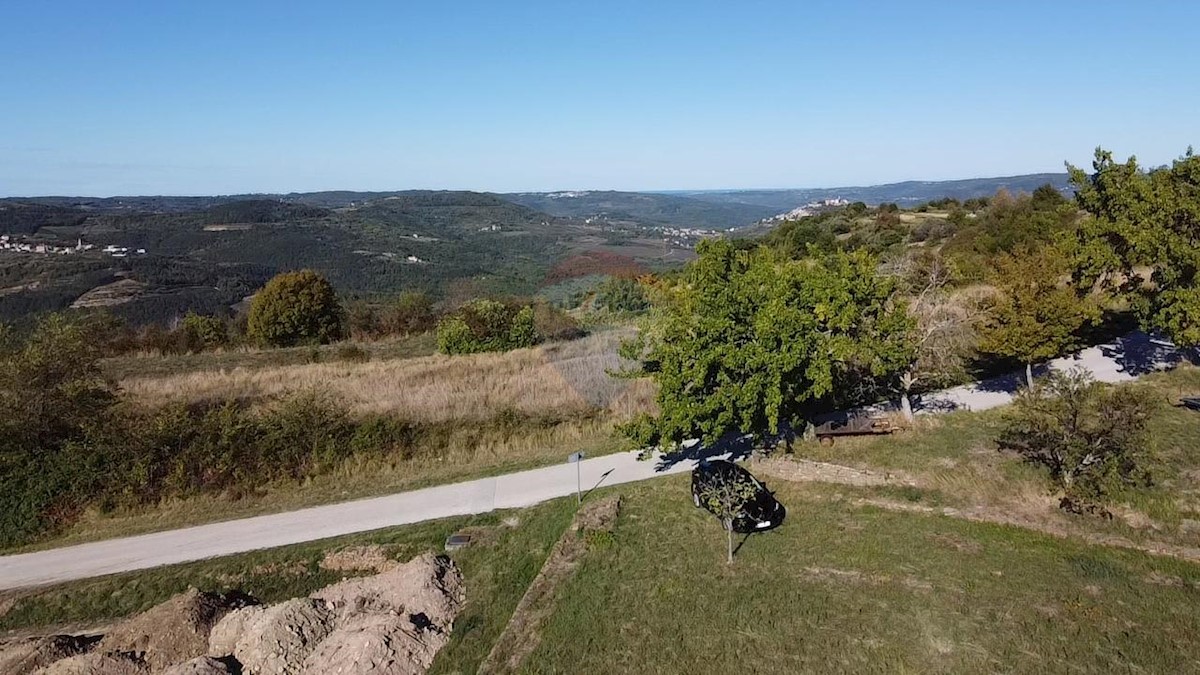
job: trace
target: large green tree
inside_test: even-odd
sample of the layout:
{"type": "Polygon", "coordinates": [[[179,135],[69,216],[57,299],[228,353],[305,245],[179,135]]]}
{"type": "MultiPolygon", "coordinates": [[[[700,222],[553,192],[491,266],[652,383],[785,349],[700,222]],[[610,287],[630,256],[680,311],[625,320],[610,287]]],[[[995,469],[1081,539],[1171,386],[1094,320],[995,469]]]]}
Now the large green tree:
{"type": "Polygon", "coordinates": [[[895,302],[892,281],[877,274],[875,260],[864,253],[837,253],[806,260],[783,259],[767,249],[739,250],[727,240],[704,241],[697,249],[699,256],[674,283],[664,285],[640,338],[623,348],[623,355],[640,360],[642,373],[658,381],[658,416],[637,419],[628,429],[638,442],[671,445],[695,436],[711,443],[730,433],[749,433],[761,438],[789,429],[799,429],[818,410],[861,400],[865,392],[875,393],[911,361],[910,320],[903,306],[895,302]]]}
{"type": "Polygon", "coordinates": [[[1075,279],[1085,287],[1114,291],[1131,302],[1145,328],[1161,329],[1179,344],[1189,346],[1200,344],[1200,288],[1197,283],[1200,272],[1200,158],[1189,149],[1185,155],[1168,166],[1145,172],[1133,157],[1122,163],[1115,162],[1111,152],[1097,148],[1091,174],[1069,165],[1078,205],[1090,214],[1077,231],[1075,279]]]}
{"type": "Polygon", "coordinates": [[[331,284],[322,276],[311,270],[281,273],[271,279],[253,299],[248,319],[248,333],[252,339],[264,345],[281,347],[305,344],[323,344],[341,339],[344,335],[345,313],[331,284]]]}
{"type": "Polygon", "coordinates": [[[1018,360],[1025,365],[1027,383],[1033,385],[1032,364],[1059,356],[1082,345],[1080,330],[1085,324],[1098,318],[1098,308],[1090,298],[1080,294],[1067,282],[1069,271],[1066,260],[1058,249],[1052,246],[1045,246],[1035,250],[1027,250],[1000,257],[995,264],[996,271],[992,278],[997,293],[988,312],[980,338],[980,351],[1018,360]]]}

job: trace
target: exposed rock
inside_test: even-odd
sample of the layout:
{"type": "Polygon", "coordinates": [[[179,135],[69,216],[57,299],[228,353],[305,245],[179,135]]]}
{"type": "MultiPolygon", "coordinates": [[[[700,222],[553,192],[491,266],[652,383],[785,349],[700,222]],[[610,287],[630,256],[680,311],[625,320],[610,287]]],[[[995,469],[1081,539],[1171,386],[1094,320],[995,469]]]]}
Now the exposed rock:
{"type": "Polygon", "coordinates": [[[108,284],[98,286],[84,293],[71,304],[72,309],[116,306],[129,302],[145,292],[148,287],[145,283],[131,279],[122,279],[108,284]]]}
{"type": "Polygon", "coordinates": [[[225,595],[202,592],[192,588],[158,605],[116,625],[105,635],[98,648],[101,652],[127,652],[139,655],[152,669],[157,670],[207,654],[210,634],[214,624],[231,611],[257,602],[242,593],[225,595]]]}
{"type": "Polygon", "coordinates": [[[99,640],[99,637],[56,635],[55,636],[31,638],[19,640],[0,647],[0,673],[7,675],[23,675],[48,666],[57,661],[73,656],[85,653],[92,649],[99,640]]]}
{"type": "Polygon", "coordinates": [[[38,675],[146,675],[151,671],[144,662],[129,654],[92,652],[87,654],[79,655],[60,660],[41,670],[37,671],[38,675]]]}

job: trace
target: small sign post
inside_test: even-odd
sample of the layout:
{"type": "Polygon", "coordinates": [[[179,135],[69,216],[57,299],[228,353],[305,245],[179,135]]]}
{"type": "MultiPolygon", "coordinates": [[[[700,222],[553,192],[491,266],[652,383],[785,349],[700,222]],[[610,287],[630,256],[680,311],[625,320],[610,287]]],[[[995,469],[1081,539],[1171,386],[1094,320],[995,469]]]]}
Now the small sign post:
{"type": "Polygon", "coordinates": [[[569,456],[567,461],[570,463],[575,463],[577,468],[577,504],[582,504],[581,479],[581,475],[580,462],[584,459],[585,455],[581,450],[569,456]]]}

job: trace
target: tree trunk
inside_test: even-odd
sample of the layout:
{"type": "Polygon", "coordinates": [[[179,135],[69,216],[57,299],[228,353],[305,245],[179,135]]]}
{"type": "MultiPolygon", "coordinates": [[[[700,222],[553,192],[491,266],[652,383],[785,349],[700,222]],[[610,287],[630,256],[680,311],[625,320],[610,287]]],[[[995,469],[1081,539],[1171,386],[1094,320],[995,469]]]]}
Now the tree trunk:
{"type": "Polygon", "coordinates": [[[901,391],[901,405],[902,411],[907,422],[911,425],[914,421],[914,416],[911,404],[910,393],[912,387],[916,381],[916,377],[913,370],[909,370],[902,375],[900,379],[901,391]]]}
{"type": "Polygon", "coordinates": [[[1029,362],[1026,365],[1026,377],[1028,386],[1032,389],[1034,386],[1034,382],[1032,370],[1032,366],[1029,362]]]}
{"type": "Polygon", "coordinates": [[[732,564],[733,560],[733,548],[732,525],[731,521],[726,523],[727,537],[727,551],[728,555],[727,560],[727,564],[732,564]]]}

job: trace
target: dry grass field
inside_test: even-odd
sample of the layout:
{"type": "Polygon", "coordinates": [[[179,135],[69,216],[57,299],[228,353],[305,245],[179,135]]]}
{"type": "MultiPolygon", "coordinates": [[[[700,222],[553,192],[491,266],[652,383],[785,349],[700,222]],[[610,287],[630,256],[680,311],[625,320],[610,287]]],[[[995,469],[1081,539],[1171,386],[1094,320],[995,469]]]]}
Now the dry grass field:
{"type": "Polygon", "coordinates": [[[267,403],[290,392],[315,389],[326,392],[359,416],[385,415],[413,423],[421,441],[410,456],[354,457],[329,472],[300,481],[271,482],[235,499],[219,493],[167,500],[152,507],[85,512],[74,526],[25,550],[142,533],[425,487],[554,464],[578,449],[596,455],[628,449],[628,444],[614,427],[637,412],[653,409],[654,388],[651,382],[610,377],[609,372],[623,367],[616,348],[629,331],[609,330],[584,339],[504,353],[449,357],[433,355],[362,362],[333,361],[276,365],[234,360],[235,367],[221,367],[220,355],[209,355],[203,366],[123,378],[123,395],[148,408],[169,403],[213,403],[233,399],[252,404],[267,403]]]}
{"type": "Polygon", "coordinates": [[[606,331],[578,341],[551,344],[505,353],[448,357],[440,355],[360,363],[340,362],[287,365],[250,368],[214,369],[145,377],[133,376],[122,380],[122,389],[135,400],[150,406],[172,401],[199,402],[233,399],[253,402],[304,389],[327,391],[359,414],[386,413],[414,422],[483,421],[511,411],[533,417],[567,417],[598,412],[609,413],[620,420],[651,407],[654,393],[652,383],[611,377],[608,373],[622,367],[616,348],[628,331],[606,331]]]}

